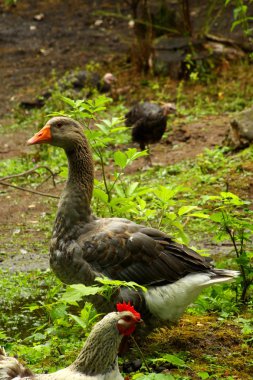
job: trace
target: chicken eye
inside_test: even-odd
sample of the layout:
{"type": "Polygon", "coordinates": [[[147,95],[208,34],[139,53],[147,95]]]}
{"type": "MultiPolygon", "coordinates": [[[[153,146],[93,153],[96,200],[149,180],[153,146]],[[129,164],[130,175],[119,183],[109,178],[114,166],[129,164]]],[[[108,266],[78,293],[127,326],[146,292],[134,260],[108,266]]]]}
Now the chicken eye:
{"type": "Polygon", "coordinates": [[[124,319],[126,322],[130,322],[132,320],[131,316],[125,316],[124,319]]]}

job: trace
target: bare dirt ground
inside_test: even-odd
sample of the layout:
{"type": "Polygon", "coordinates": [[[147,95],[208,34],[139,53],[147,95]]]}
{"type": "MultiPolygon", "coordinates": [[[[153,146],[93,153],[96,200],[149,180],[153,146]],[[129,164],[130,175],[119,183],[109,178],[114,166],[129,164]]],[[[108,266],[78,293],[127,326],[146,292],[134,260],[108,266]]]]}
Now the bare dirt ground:
{"type": "Polygon", "coordinates": [[[100,16],[94,13],[98,10],[109,12],[114,10],[113,2],[109,2],[101,0],[92,1],[68,0],[64,1],[58,0],[27,0],[18,2],[16,7],[7,10],[0,4],[0,47],[1,57],[0,64],[1,80],[0,103],[0,117],[3,118],[12,108],[15,103],[26,96],[41,94],[43,78],[47,83],[51,76],[52,70],[56,70],[56,76],[71,68],[82,67],[91,60],[99,60],[100,64],[107,64],[118,57],[118,53],[124,52],[126,48],[125,41],[126,37],[122,31],[128,29],[122,24],[127,22],[120,19],[100,16]],[[101,20],[102,24],[96,26],[96,20],[101,20]],[[41,21],[35,20],[41,15],[41,21]]]}

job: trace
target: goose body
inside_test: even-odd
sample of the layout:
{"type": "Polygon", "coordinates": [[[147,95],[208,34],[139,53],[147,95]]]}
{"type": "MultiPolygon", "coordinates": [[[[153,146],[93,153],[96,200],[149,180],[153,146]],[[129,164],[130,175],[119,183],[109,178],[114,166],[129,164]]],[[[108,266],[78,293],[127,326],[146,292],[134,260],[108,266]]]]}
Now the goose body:
{"type": "Polygon", "coordinates": [[[125,304],[121,304],[122,311],[109,313],[99,322],[94,326],[83,348],[75,361],[68,367],[49,374],[34,374],[28,369],[23,366],[16,358],[7,356],[4,350],[0,348],[0,380],[16,380],[20,379],[27,380],[118,380],[124,380],[119,371],[117,356],[123,336],[129,335],[135,330],[136,324],[141,321],[139,313],[135,311],[133,307],[125,304]]]}
{"type": "MultiPolygon", "coordinates": [[[[50,251],[50,264],[57,277],[66,284],[81,283],[88,285],[93,284],[96,277],[101,276],[106,276],[112,279],[135,282],[148,288],[147,292],[138,291],[122,288],[113,301],[117,302],[122,300],[131,301],[141,313],[146,322],[157,320],[175,321],[180,318],[186,307],[195,300],[203,288],[218,283],[227,282],[232,280],[240,274],[236,271],[216,269],[204,258],[191,249],[174,241],[171,237],[159,230],[141,225],[124,218],[97,218],[91,213],[90,202],[92,197],[93,183],[93,163],[88,144],[80,124],[73,119],[62,117],[57,117],[50,120],[42,130],[29,140],[27,144],[48,143],[64,149],[68,159],[69,173],[67,182],[59,203],[58,210],[53,230],[50,251]]],[[[106,310],[113,305],[103,304],[102,310],[106,310]]]]}

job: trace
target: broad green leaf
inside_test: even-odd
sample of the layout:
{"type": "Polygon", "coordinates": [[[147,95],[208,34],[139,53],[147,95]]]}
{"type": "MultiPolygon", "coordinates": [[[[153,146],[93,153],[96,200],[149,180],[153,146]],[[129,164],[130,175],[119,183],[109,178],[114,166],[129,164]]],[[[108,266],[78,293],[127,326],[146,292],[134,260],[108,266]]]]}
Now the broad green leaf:
{"type": "Polygon", "coordinates": [[[99,124],[97,123],[96,125],[104,134],[109,135],[110,133],[110,131],[108,127],[107,127],[103,124],[99,124]]]}
{"type": "Polygon", "coordinates": [[[216,212],[218,213],[214,213],[210,215],[210,219],[215,222],[217,222],[223,224],[224,222],[224,214],[221,212],[216,212]]]}
{"type": "Polygon", "coordinates": [[[169,374],[162,374],[154,373],[150,373],[150,374],[135,378],[141,380],[175,380],[175,377],[173,375],[169,374]]]}
{"type": "Polygon", "coordinates": [[[79,317],[75,315],[69,314],[72,319],[78,324],[80,325],[82,329],[86,330],[87,326],[87,323],[84,321],[79,317]]]}
{"type": "Polygon", "coordinates": [[[178,211],[178,215],[181,216],[188,213],[193,210],[196,209],[200,208],[196,206],[182,206],[178,211]]]}
{"type": "Polygon", "coordinates": [[[93,295],[98,293],[101,292],[102,288],[98,287],[86,286],[82,284],[75,284],[73,285],[69,285],[66,290],[66,292],[62,295],[61,300],[62,301],[69,303],[79,301],[85,296],[93,295]]]}
{"type": "Polygon", "coordinates": [[[142,373],[136,373],[138,374],[134,374],[132,377],[132,380],[134,380],[142,378],[143,379],[144,374],[142,373]]]}
{"type": "Polygon", "coordinates": [[[114,160],[115,164],[122,168],[125,168],[127,163],[127,158],[126,154],[120,151],[116,151],[114,154],[114,160]]]}
{"type": "Polygon", "coordinates": [[[132,281],[129,282],[117,280],[112,280],[108,278],[104,277],[103,278],[99,277],[98,276],[95,280],[105,285],[109,285],[118,287],[123,286],[127,287],[134,288],[134,289],[139,288],[143,291],[146,291],[147,289],[145,287],[138,284],[132,281]]]}
{"type": "Polygon", "coordinates": [[[124,190],[123,190],[121,185],[117,184],[115,184],[114,187],[115,192],[118,197],[114,197],[110,203],[110,205],[115,206],[113,205],[119,204],[123,204],[129,201],[126,199],[124,190]]]}
{"type": "Polygon", "coordinates": [[[166,217],[170,219],[171,221],[175,221],[177,218],[177,217],[176,213],[172,212],[168,212],[170,213],[166,213],[166,217]]]}
{"type": "Polygon", "coordinates": [[[151,360],[154,362],[167,362],[172,364],[178,367],[186,367],[186,363],[181,359],[174,355],[170,354],[165,354],[160,358],[151,360]]]}
{"type": "Polygon", "coordinates": [[[139,196],[137,199],[140,210],[144,210],[146,208],[146,204],[147,204],[145,200],[140,198],[139,196]]]}
{"type": "Polygon", "coordinates": [[[160,187],[156,189],[155,188],[154,193],[163,203],[167,203],[170,199],[174,197],[177,192],[177,190],[173,189],[174,190],[166,188],[168,187],[162,186],[158,186],[160,187]]]}
{"type": "Polygon", "coordinates": [[[0,339],[4,339],[8,338],[8,337],[4,331],[2,330],[0,330],[0,339]]]}
{"type": "Polygon", "coordinates": [[[209,378],[210,377],[208,373],[206,372],[198,372],[198,376],[203,380],[205,380],[209,378]]]}
{"type": "Polygon", "coordinates": [[[128,129],[127,127],[122,127],[124,126],[120,127],[112,128],[110,132],[113,133],[120,132],[124,131],[128,129]]]}
{"type": "Polygon", "coordinates": [[[127,189],[127,195],[130,196],[134,193],[137,188],[139,184],[138,182],[134,182],[130,184],[127,189]]]}
{"type": "Polygon", "coordinates": [[[75,101],[67,97],[61,96],[60,97],[61,101],[62,100],[67,104],[73,107],[75,107],[75,101]]]}
{"type": "Polygon", "coordinates": [[[243,205],[245,202],[242,200],[236,195],[230,192],[221,192],[220,194],[222,198],[226,203],[241,206],[239,205],[243,205]]]}
{"type": "Polygon", "coordinates": [[[127,158],[128,156],[128,161],[131,162],[135,160],[140,157],[147,156],[148,154],[147,150],[141,151],[137,151],[137,149],[135,148],[129,148],[126,152],[127,158]]]}
{"type": "Polygon", "coordinates": [[[210,216],[209,215],[202,212],[195,212],[188,215],[190,216],[206,219],[210,219],[210,216]]]}
{"type": "Polygon", "coordinates": [[[93,192],[93,196],[98,199],[102,201],[102,202],[107,204],[108,200],[108,196],[105,191],[104,191],[101,189],[95,188],[93,192]]]}
{"type": "Polygon", "coordinates": [[[66,313],[66,308],[68,307],[64,304],[62,303],[58,303],[55,305],[53,305],[52,309],[50,311],[50,315],[52,319],[53,320],[61,318],[63,318],[66,313]]]}
{"type": "Polygon", "coordinates": [[[28,306],[28,309],[31,311],[37,310],[41,308],[43,306],[39,305],[32,305],[28,306]]]}
{"type": "Polygon", "coordinates": [[[66,167],[61,167],[59,175],[60,176],[66,179],[68,175],[68,168],[66,167]]]}

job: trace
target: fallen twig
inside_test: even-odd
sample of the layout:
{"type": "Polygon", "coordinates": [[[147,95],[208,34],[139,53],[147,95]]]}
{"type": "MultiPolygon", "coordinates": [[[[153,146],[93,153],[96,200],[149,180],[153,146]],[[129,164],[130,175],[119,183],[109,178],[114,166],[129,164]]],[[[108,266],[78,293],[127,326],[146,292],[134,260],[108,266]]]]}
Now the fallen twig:
{"type": "MultiPolygon", "coordinates": [[[[41,182],[36,186],[36,190],[37,189],[39,188],[51,178],[52,178],[51,174],[48,176],[41,182]]],[[[57,175],[61,172],[57,172],[57,173],[54,174],[57,175]]],[[[56,187],[55,184],[54,187],[56,187]]]]}
{"type": "Polygon", "coordinates": [[[40,166],[37,166],[24,172],[8,176],[0,178],[1,181],[5,181],[4,180],[18,177],[28,175],[32,173],[41,168],[43,168],[49,171],[51,175],[54,187],[56,187],[56,185],[54,177],[60,173],[54,173],[48,166],[42,165],[38,165],[40,166]]]}
{"type": "Polygon", "coordinates": [[[61,197],[50,194],[41,192],[34,190],[28,189],[15,185],[10,184],[4,181],[0,180],[0,184],[6,186],[12,187],[22,191],[24,191],[32,193],[39,195],[46,196],[44,197],[49,197],[53,198],[58,199],[61,197]]]}

